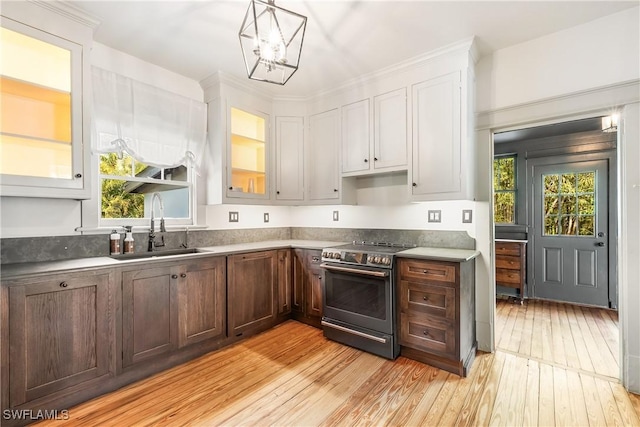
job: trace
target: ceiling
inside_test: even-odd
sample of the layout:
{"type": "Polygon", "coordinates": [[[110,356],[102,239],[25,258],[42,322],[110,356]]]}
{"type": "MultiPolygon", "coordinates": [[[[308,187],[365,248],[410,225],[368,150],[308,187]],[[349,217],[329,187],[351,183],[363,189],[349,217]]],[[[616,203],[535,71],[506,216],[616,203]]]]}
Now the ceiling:
{"type": "Polygon", "coordinates": [[[116,1],[66,1],[100,22],[95,32],[95,41],[198,81],[219,71],[245,79],[257,89],[268,91],[277,96],[308,96],[333,88],[361,76],[450,44],[475,36],[481,56],[500,49],[587,22],[640,4],[636,1],[405,1],[369,1],[277,0],[276,5],[308,17],[300,68],[285,86],[247,80],[238,38],[238,32],[248,6],[249,0],[181,1],[154,1],[150,0],[116,1]]]}

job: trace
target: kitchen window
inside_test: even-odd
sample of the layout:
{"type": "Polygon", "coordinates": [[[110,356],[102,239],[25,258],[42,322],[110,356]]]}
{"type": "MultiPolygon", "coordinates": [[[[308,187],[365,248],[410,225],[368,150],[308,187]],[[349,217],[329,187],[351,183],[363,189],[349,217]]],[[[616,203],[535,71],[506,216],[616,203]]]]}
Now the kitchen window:
{"type": "Polygon", "coordinates": [[[0,44],[2,48],[2,60],[0,66],[1,119],[0,124],[0,171],[3,195],[35,197],[86,197],[83,150],[83,114],[82,110],[83,88],[82,45],[3,17],[0,33],[0,44]]]}
{"type": "Polygon", "coordinates": [[[88,213],[83,217],[84,227],[101,226],[108,227],[129,225],[134,226],[148,226],[152,214],[157,218],[164,217],[168,224],[193,224],[195,208],[195,172],[204,149],[206,125],[206,104],[128,78],[109,71],[94,67],[92,71],[93,94],[92,149],[99,171],[99,185],[97,201],[87,208],[88,213]],[[161,203],[151,204],[156,193],[160,195],[161,203]]]}
{"type": "Polygon", "coordinates": [[[516,167],[516,156],[510,155],[508,156],[500,156],[494,158],[493,170],[494,174],[493,178],[494,190],[494,222],[497,224],[516,224],[516,196],[517,190],[516,167]]]}

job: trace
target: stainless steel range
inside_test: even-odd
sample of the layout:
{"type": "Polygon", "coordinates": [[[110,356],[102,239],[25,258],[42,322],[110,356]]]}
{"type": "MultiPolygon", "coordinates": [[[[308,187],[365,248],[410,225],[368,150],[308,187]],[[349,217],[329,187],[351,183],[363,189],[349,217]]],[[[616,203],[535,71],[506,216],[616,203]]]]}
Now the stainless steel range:
{"type": "Polygon", "coordinates": [[[390,359],[395,359],[400,353],[396,335],[395,294],[395,283],[394,254],[408,248],[409,246],[377,242],[354,242],[350,244],[323,249],[321,266],[324,270],[323,311],[322,325],[325,337],[390,359]]]}

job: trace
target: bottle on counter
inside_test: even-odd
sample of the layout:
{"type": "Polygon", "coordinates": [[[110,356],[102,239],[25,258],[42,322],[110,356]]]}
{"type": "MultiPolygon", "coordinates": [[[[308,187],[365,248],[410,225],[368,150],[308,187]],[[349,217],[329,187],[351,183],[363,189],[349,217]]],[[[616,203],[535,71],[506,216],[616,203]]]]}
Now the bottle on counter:
{"type": "Polygon", "coordinates": [[[120,238],[120,234],[116,230],[112,230],[110,237],[110,251],[111,255],[117,255],[121,254],[120,238]]]}
{"type": "Polygon", "coordinates": [[[134,239],[132,233],[132,227],[130,226],[125,226],[126,234],[124,241],[124,253],[126,254],[130,254],[134,253],[134,239]]]}

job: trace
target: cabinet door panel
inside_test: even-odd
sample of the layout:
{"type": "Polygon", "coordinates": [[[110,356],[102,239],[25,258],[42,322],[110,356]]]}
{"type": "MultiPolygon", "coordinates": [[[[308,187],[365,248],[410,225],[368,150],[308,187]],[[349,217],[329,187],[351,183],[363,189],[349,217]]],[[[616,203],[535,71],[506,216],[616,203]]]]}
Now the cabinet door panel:
{"type": "Polygon", "coordinates": [[[268,251],[247,254],[228,256],[228,272],[229,277],[228,292],[228,309],[229,335],[239,336],[246,330],[257,327],[269,322],[275,318],[277,301],[276,296],[277,259],[276,251],[268,251]]]}
{"type": "Polygon", "coordinates": [[[292,277],[292,258],[290,249],[285,249],[283,250],[278,250],[278,273],[277,277],[278,291],[278,314],[287,314],[291,312],[292,277]]]}
{"type": "Polygon", "coordinates": [[[225,335],[226,273],[226,261],[223,256],[214,260],[193,263],[186,266],[178,291],[178,343],[180,347],[225,335]]]}
{"type": "Polygon", "coordinates": [[[374,97],[375,124],[374,137],[374,157],[373,167],[377,169],[407,167],[407,121],[406,88],[402,88],[395,91],[374,97]]]}
{"type": "Polygon", "coordinates": [[[308,178],[309,196],[310,200],[339,199],[339,161],[338,154],[340,135],[338,110],[331,110],[324,113],[310,116],[310,135],[307,164],[309,172],[308,178]]]}
{"type": "Polygon", "coordinates": [[[308,294],[307,305],[308,303],[307,311],[310,316],[321,318],[323,313],[322,306],[323,291],[322,270],[315,268],[310,268],[308,275],[308,294]]]}
{"type": "Polygon", "coordinates": [[[450,322],[444,319],[430,317],[422,315],[412,315],[412,313],[401,313],[400,344],[446,356],[456,356],[456,339],[455,326],[450,322]]]}
{"type": "Polygon", "coordinates": [[[369,100],[366,99],[361,101],[351,104],[342,107],[342,173],[348,173],[368,170],[371,161],[369,149],[370,145],[370,117],[369,100]]]}
{"type": "Polygon", "coordinates": [[[177,278],[172,280],[172,270],[168,268],[154,268],[123,273],[123,367],[130,365],[154,356],[172,351],[176,347],[177,339],[176,305],[177,291],[177,278]]]}
{"type": "Polygon", "coordinates": [[[108,314],[110,310],[109,291],[109,274],[41,282],[10,288],[9,294],[11,310],[9,314],[10,340],[10,395],[11,405],[15,406],[76,384],[108,374],[109,336],[109,325],[108,314]]]}
{"type": "Polygon", "coordinates": [[[275,198],[278,200],[303,200],[304,196],[303,189],[304,159],[303,140],[304,130],[302,117],[276,117],[276,194],[275,198]]]}
{"type": "Polygon", "coordinates": [[[412,183],[416,184],[412,187],[413,195],[437,195],[445,193],[457,193],[461,191],[461,152],[460,73],[456,72],[428,81],[413,86],[413,160],[412,183]]]}
{"type": "Polygon", "coordinates": [[[293,278],[292,289],[292,312],[300,315],[304,315],[304,294],[305,272],[305,266],[304,262],[305,256],[304,250],[300,249],[295,249],[294,251],[292,271],[293,278]]]}

